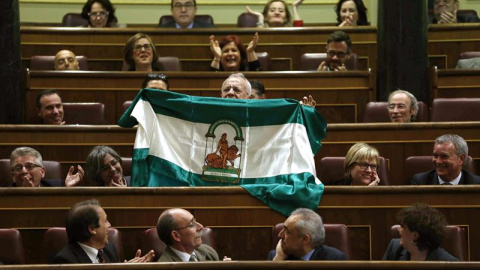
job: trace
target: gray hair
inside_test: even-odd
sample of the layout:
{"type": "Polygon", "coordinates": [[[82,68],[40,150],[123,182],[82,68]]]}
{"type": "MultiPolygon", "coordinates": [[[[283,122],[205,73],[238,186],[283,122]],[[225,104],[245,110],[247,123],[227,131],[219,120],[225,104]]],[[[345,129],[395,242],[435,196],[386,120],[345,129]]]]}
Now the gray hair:
{"type": "Polygon", "coordinates": [[[309,209],[305,208],[299,208],[291,213],[291,216],[300,216],[300,218],[296,224],[296,228],[299,234],[304,235],[310,235],[312,244],[313,247],[317,247],[323,244],[325,237],[325,230],[323,224],[322,218],[315,212],[309,209]]]}
{"type": "Polygon", "coordinates": [[[115,159],[122,165],[122,160],[118,153],[110,147],[101,145],[99,146],[95,146],[92,150],[87,157],[85,167],[85,172],[87,177],[100,183],[102,183],[99,175],[101,170],[104,166],[104,158],[107,154],[111,156],[115,159]]]}
{"type": "MultiPolygon", "coordinates": [[[[233,73],[235,74],[231,74],[225,81],[227,81],[232,78],[238,78],[243,79],[246,83],[246,89],[248,96],[250,96],[252,92],[251,84],[250,83],[247,79],[243,73],[233,73]]],[[[223,89],[223,85],[222,83],[222,87],[223,89]]]]}
{"type": "Polygon", "coordinates": [[[14,149],[11,154],[10,157],[10,165],[12,169],[14,164],[13,164],[15,159],[22,156],[34,156],[36,159],[39,166],[40,164],[43,168],[43,160],[41,154],[36,150],[30,147],[19,147],[15,149],[14,149]]]}
{"type": "Polygon", "coordinates": [[[449,142],[450,142],[454,145],[457,156],[459,156],[463,154],[465,154],[465,156],[468,156],[468,146],[466,142],[461,136],[454,134],[445,134],[435,139],[435,144],[443,144],[449,142]]]}
{"type": "Polygon", "coordinates": [[[394,91],[389,95],[388,99],[388,103],[390,103],[391,98],[396,94],[404,94],[409,98],[411,102],[410,107],[409,109],[414,108],[415,112],[412,116],[411,118],[413,118],[410,120],[416,120],[416,117],[418,113],[419,107],[418,102],[415,96],[411,93],[405,90],[397,89],[399,90],[394,91]]]}

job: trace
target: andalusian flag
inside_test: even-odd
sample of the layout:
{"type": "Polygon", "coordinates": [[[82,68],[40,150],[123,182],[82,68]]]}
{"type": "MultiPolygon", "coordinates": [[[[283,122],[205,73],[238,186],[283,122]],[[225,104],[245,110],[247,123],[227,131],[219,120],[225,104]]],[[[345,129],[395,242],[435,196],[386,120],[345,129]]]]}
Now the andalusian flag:
{"type": "Polygon", "coordinates": [[[149,89],[142,89],[118,123],[121,127],[132,127],[139,124],[135,141],[132,168],[132,186],[162,187],[167,186],[240,186],[272,208],[287,216],[296,208],[303,207],[314,209],[318,206],[324,187],[316,176],[314,154],[319,150],[326,131],[326,122],[313,108],[301,105],[297,101],[288,99],[252,100],[243,100],[190,96],[172,92],[149,89]]]}

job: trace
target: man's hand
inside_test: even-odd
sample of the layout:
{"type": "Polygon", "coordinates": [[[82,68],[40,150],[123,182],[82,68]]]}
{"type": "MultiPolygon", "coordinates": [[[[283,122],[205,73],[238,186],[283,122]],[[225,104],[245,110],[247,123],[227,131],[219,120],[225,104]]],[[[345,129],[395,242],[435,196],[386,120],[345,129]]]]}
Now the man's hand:
{"type": "Polygon", "coordinates": [[[22,176],[22,187],[34,187],[34,183],[32,179],[31,181],[27,175],[23,175],[25,176],[22,176]]]}
{"type": "Polygon", "coordinates": [[[347,71],[347,69],[345,65],[346,64],[342,64],[342,65],[337,67],[334,71],[347,71]]]}
{"type": "Polygon", "coordinates": [[[231,261],[233,260],[229,257],[225,256],[223,257],[223,261],[231,261]]]}
{"type": "Polygon", "coordinates": [[[71,166],[67,175],[65,179],[65,186],[68,187],[78,186],[83,180],[84,174],[85,174],[83,168],[79,165],[76,167],[78,168],[78,172],[75,174],[73,174],[74,170],[74,166],[71,166]]]}
{"type": "Polygon", "coordinates": [[[440,24],[446,24],[453,23],[457,23],[457,20],[456,11],[454,12],[442,12],[440,15],[440,20],[437,22],[440,24]]]}
{"type": "Polygon", "coordinates": [[[282,240],[280,239],[276,246],[276,254],[274,258],[273,257],[273,261],[285,261],[288,256],[283,250],[281,243],[282,240]]]}
{"type": "Polygon", "coordinates": [[[317,69],[317,71],[328,71],[327,68],[326,61],[322,61],[317,69]]]}
{"type": "Polygon", "coordinates": [[[155,255],[153,250],[150,250],[147,254],[142,257],[140,257],[141,255],[141,251],[142,250],[138,249],[134,258],[128,261],[126,260],[123,262],[128,263],[140,263],[151,262],[153,259],[155,255]]]}

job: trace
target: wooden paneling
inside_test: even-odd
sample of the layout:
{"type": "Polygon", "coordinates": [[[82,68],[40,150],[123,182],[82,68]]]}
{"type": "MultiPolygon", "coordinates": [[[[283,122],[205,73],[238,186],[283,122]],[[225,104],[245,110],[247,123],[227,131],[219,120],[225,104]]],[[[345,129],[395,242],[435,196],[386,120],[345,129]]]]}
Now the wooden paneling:
{"type": "Polygon", "coordinates": [[[431,77],[430,81],[431,85],[430,89],[431,93],[430,95],[432,100],[435,98],[480,98],[480,69],[451,69],[443,70],[432,67],[430,70],[431,77]]]}

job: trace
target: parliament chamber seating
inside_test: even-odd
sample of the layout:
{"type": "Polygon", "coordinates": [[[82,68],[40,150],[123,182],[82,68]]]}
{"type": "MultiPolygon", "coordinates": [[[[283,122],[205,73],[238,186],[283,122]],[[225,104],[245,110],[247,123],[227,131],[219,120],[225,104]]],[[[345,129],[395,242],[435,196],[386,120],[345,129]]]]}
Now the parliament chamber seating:
{"type": "MultiPolygon", "coordinates": [[[[343,224],[324,224],[325,234],[325,239],[323,244],[333,247],[341,251],[346,254],[348,258],[351,258],[351,251],[349,238],[348,233],[348,227],[343,224]]],[[[284,223],[278,223],[273,227],[272,232],[272,236],[271,249],[274,250],[277,244],[280,239],[278,236],[280,232],[284,227],[284,223]]]]}
{"type": "MultiPolygon", "coordinates": [[[[63,181],[64,177],[61,170],[61,164],[57,161],[43,160],[43,164],[45,168],[45,175],[44,180],[51,183],[54,186],[63,185],[63,181]]],[[[10,164],[10,159],[0,159],[0,187],[7,187],[11,185],[13,181],[12,178],[10,164]]]]}
{"type": "Polygon", "coordinates": [[[270,54],[267,52],[257,52],[256,54],[258,59],[261,64],[263,71],[269,71],[271,68],[271,61],[270,54]]]}
{"type": "MultiPolygon", "coordinates": [[[[55,70],[54,67],[54,62],[55,56],[51,55],[35,55],[30,58],[30,70],[55,70]]],[[[89,70],[88,65],[88,61],[87,57],[83,56],[76,56],[77,61],[79,65],[79,70],[85,70],[85,71],[89,70]]]]}
{"type": "MultiPolygon", "coordinates": [[[[462,10],[457,10],[457,18],[460,18],[461,21],[464,21],[463,17],[464,18],[476,17],[477,16],[477,12],[475,10],[471,9],[466,9],[462,10]]],[[[433,10],[429,10],[428,13],[428,21],[431,23],[435,17],[434,12],[433,10]]]]}
{"type": "Polygon", "coordinates": [[[77,124],[86,125],[102,125],[106,124],[105,109],[105,105],[101,103],[63,103],[64,113],[64,120],[67,125],[77,124]]]}
{"type": "Polygon", "coordinates": [[[24,264],[26,261],[25,252],[22,240],[22,237],[19,231],[15,229],[0,229],[0,262],[6,265],[11,264],[24,264]]]}
{"type": "Polygon", "coordinates": [[[462,52],[460,55],[459,59],[468,59],[473,58],[480,57],[480,51],[470,51],[466,52],[462,52]]]}
{"type": "MultiPolygon", "coordinates": [[[[457,258],[461,261],[469,261],[468,246],[467,233],[464,228],[458,226],[448,225],[444,232],[444,239],[441,245],[442,249],[443,248],[452,255],[457,258]]],[[[390,235],[391,233],[391,238],[400,238],[400,234],[399,231],[400,225],[392,225],[390,235]]]]}
{"type": "Polygon", "coordinates": [[[239,15],[237,19],[237,27],[257,27],[258,18],[256,15],[246,12],[244,12],[239,15]]]}
{"type": "Polygon", "coordinates": [[[431,121],[434,122],[444,122],[467,121],[480,121],[480,98],[437,98],[433,100],[432,106],[431,121]]]}
{"type": "MultiPolygon", "coordinates": [[[[52,227],[47,230],[44,234],[43,239],[43,248],[45,252],[46,258],[48,263],[52,263],[55,256],[68,242],[68,238],[66,230],[64,227],[52,227]]],[[[113,244],[117,252],[118,257],[120,261],[124,261],[124,257],[123,244],[121,234],[117,229],[113,228],[109,228],[108,235],[109,243],[113,244]]]]}
{"type": "Polygon", "coordinates": [[[124,112],[129,108],[133,101],[131,100],[127,100],[129,101],[125,101],[122,105],[123,111],[124,112]]]}
{"type": "MultiPolygon", "coordinates": [[[[333,185],[335,181],[341,180],[345,178],[344,163],[345,157],[323,157],[320,162],[320,172],[319,177],[323,184],[328,185],[333,185]]],[[[380,181],[379,185],[388,185],[388,170],[386,161],[384,157],[379,157],[379,165],[377,173],[381,181],[380,181]]]]}
{"type": "MultiPolygon", "coordinates": [[[[214,20],[212,16],[210,15],[195,15],[194,21],[195,20],[197,20],[201,22],[209,24],[214,25],[214,20]]],[[[159,20],[159,24],[160,26],[167,23],[174,21],[174,19],[172,15],[162,15],[159,20]]]]}
{"type": "MultiPolygon", "coordinates": [[[[388,102],[370,102],[366,105],[364,113],[363,122],[364,123],[389,122],[391,122],[387,106],[388,106],[388,102]]],[[[418,105],[419,107],[415,122],[429,122],[428,110],[428,106],[419,100],[418,105]]]]}
{"type": "MultiPolygon", "coordinates": [[[[411,181],[415,174],[429,171],[435,169],[432,160],[432,156],[409,156],[405,161],[405,182],[402,184],[408,185],[411,181]]],[[[463,165],[463,169],[473,174],[476,174],[476,168],[474,160],[471,156],[467,156],[463,165]]]]}
{"type": "Polygon", "coordinates": [[[68,13],[64,15],[62,21],[62,26],[65,27],[76,27],[85,25],[89,22],[83,18],[82,19],[81,13],[68,13]]]}
{"type": "MultiPolygon", "coordinates": [[[[142,250],[142,255],[146,254],[149,250],[154,250],[155,254],[153,261],[157,261],[161,256],[166,248],[166,244],[160,239],[157,232],[157,227],[145,230],[139,235],[138,240],[139,246],[138,248],[142,250]]],[[[216,245],[214,232],[210,228],[204,227],[202,230],[202,243],[210,246],[216,250],[217,246],[216,245]]]]}
{"type": "MultiPolygon", "coordinates": [[[[157,62],[153,65],[160,71],[182,71],[181,63],[179,58],[177,57],[173,57],[163,56],[158,58],[157,62]]],[[[122,66],[122,71],[126,71],[128,70],[128,66],[126,62],[124,60],[122,66]]]]}
{"type": "MultiPolygon", "coordinates": [[[[326,53],[305,53],[301,55],[301,63],[300,61],[301,70],[306,71],[317,71],[318,68],[321,62],[326,61],[327,57],[326,53]]],[[[347,70],[358,70],[358,58],[356,54],[354,53],[350,53],[349,59],[345,62],[345,67],[346,65],[347,70]]]]}
{"type": "Polygon", "coordinates": [[[123,175],[126,176],[131,176],[132,158],[130,157],[121,157],[122,161],[122,165],[123,175]]]}

